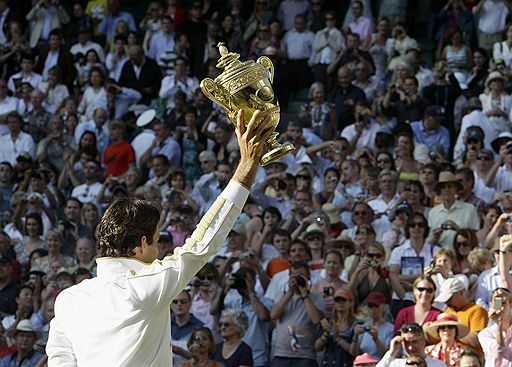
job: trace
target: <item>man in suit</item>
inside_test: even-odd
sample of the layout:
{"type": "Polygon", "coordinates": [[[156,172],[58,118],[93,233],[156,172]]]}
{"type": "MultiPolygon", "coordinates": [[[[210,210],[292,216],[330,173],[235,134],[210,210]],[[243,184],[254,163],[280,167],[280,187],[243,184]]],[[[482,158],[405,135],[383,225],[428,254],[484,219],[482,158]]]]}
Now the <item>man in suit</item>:
{"type": "Polygon", "coordinates": [[[55,29],[50,32],[49,41],[49,50],[42,50],[39,56],[35,71],[43,76],[43,80],[48,81],[48,71],[57,64],[62,69],[62,83],[68,87],[69,91],[73,91],[73,82],[76,78],[77,72],[74,66],[74,60],[72,54],[64,48],[62,46],[62,34],[60,30],[55,29]]]}
{"type": "Polygon", "coordinates": [[[7,0],[0,0],[0,44],[6,44],[7,42],[6,34],[7,34],[9,22],[14,20],[18,21],[19,20],[10,8],[7,0]]]}
{"type": "Polygon", "coordinates": [[[135,45],[130,47],[128,52],[129,60],[125,62],[122,70],[120,79],[118,84],[122,87],[132,88],[138,91],[142,94],[142,98],[140,102],[147,105],[151,104],[151,100],[157,98],[157,94],[159,90],[162,77],[161,70],[156,61],[145,56],[142,47],[138,45],[135,45]]]}

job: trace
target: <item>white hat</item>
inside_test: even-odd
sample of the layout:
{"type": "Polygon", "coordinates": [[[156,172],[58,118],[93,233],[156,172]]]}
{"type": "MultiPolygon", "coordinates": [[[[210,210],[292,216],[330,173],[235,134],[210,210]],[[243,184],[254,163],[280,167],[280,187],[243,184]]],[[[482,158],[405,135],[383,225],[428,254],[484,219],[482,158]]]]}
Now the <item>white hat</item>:
{"type": "Polygon", "coordinates": [[[457,292],[465,289],[463,282],[456,278],[449,278],[444,281],[441,287],[439,295],[435,298],[435,302],[445,303],[451,298],[453,294],[457,292]]]}
{"type": "Polygon", "coordinates": [[[138,118],[136,122],[136,125],[139,127],[144,127],[150,123],[152,122],[156,115],[156,111],[153,109],[149,109],[141,114],[138,118]]]}
{"type": "Polygon", "coordinates": [[[14,338],[17,332],[33,332],[36,338],[37,339],[41,338],[42,334],[39,330],[35,329],[30,320],[26,319],[19,321],[18,326],[17,324],[16,329],[10,329],[7,333],[8,337],[14,338]]]}

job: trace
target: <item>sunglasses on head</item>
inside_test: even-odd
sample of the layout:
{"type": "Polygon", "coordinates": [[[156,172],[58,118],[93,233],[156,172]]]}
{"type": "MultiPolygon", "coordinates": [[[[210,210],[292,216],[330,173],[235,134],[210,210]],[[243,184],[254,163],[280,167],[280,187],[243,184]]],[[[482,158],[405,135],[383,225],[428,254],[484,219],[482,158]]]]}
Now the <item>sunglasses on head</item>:
{"type": "Polygon", "coordinates": [[[400,329],[402,333],[415,333],[422,332],[422,330],[420,326],[416,325],[407,325],[405,326],[404,326],[400,329]]]}

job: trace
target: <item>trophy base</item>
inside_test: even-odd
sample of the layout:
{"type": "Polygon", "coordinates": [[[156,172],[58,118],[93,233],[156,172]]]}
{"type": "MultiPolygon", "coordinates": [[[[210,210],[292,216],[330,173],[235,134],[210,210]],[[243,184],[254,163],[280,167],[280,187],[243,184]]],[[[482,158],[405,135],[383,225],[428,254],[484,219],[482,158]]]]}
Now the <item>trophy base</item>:
{"type": "Polygon", "coordinates": [[[290,143],[285,143],[287,144],[279,145],[269,150],[262,158],[260,162],[263,166],[265,166],[272,162],[278,160],[289,153],[295,149],[295,147],[290,143]]]}

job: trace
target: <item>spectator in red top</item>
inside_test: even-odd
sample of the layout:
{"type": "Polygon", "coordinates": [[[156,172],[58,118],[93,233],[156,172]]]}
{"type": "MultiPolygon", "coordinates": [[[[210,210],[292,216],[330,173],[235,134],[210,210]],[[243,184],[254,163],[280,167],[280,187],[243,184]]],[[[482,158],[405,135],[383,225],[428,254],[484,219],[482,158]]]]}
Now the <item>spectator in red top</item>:
{"type": "Polygon", "coordinates": [[[135,154],[133,148],[128,142],[124,140],[125,128],[125,123],[120,120],[111,120],[109,124],[109,136],[113,143],[106,148],[104,155],[103,163],[106,167],[104,177],[116,176],[120,176],[124,174],[135,161],[135,154]]]}

